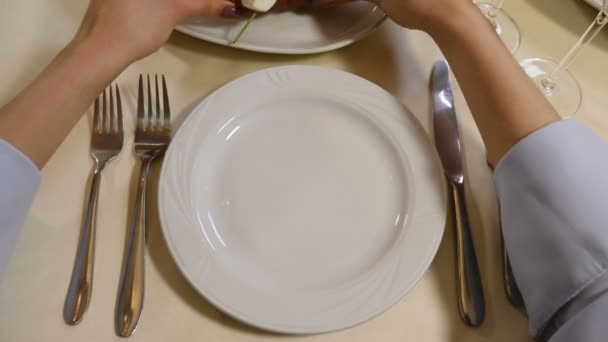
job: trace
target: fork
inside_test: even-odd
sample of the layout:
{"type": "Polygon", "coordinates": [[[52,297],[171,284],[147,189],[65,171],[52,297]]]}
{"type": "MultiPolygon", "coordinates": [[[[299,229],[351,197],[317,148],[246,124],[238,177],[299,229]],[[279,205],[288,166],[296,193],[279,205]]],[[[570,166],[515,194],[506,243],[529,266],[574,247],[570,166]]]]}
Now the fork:
{"type": "Polygon", "coordinates": [[[114,104],[114,94],[111,86],[107,89],[95,100],[93,125],[91,143],[91,154],[95,162],[87,208],[85,212],[70,282],[63,309],[63,318],[66,323],[72,325],[79,323],[84,316],[90,302],[92,291],[92,285],[94,266],[94,256],[96,228],[97,205],[101,178],[106,165],[116,157],[122,149],[124,137],[123,131],[122,106],[119,88],[116,84],[114,88],[116,99],[116,110],[114,104]],[[109,107],[107,96],[109,91],[109,107]]]}
{"type": "Polygon", "coordinates": [[[147,78],[147,109],[144,105],[144,85],[143,76],[140,75],[139,80],[137,114],[137,123],[134,144],[134,152],[141,161],[141,165],[133,216],[128,235],[119,288],[115,316],[115,326],[118,336],[129,337],[136,329],[142,312],[145,286],[145,259],[144,255],[145,241],[146,185],[151,163],[155,158],[163,155],[168,146],[171,139],[170,109],[166,84],[164,74],[162,78],[162,99],[163,105],[161,109],[159,90],[158,75],[155,75],[155,111],[152,105],[152,94],[149,74],[147,78]]]}

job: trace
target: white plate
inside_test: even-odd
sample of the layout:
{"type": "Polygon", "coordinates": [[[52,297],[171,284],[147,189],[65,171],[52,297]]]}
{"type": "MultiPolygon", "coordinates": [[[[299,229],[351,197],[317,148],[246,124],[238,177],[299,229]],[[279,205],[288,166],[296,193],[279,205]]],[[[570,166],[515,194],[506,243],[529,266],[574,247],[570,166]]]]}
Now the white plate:
{"type": "Polygon", "coordinates": [[[210,96],[198,106],[179,129],[164,160],[159,188],[159,209],[164,234],[170,250],[183,274],[200,293],[222,310],[240,320],[261,328],[284,333],[305,334],[335,331],[361,323],[385,311],[413,287],[431,263],[442,237],[446,215],[446,202],[444,180],[435,151],[423,129],[412,115],[392,96],[372,83],[353,75],[330,69],[305,66],[291,66],[263,70],[233,81],[210,96]]]}
{"type": "Polygon", "coordinates": [[[602,0],[585,0],[587,3],[591,4],[591,5],[599,10],[601,9],[602,5],[602,0]]]}
{"type": "Polygon", "coordinates": [[[385,19],[384,13],[374,5],[366,1],[358,1],[333,9],[327,9],[306,13],[287,12],[283,13],[270,13],[257,18],[249,27],[245,33],[235,45],[230,44],[243,25],[245,20],[234,20],[203,18],[193,18],[178,26],[177,30],[192,36],[215,43],[253,51],[283,54],[308,54],[328,51],[340,48],[361,39],[376,29],[385,19]]]}

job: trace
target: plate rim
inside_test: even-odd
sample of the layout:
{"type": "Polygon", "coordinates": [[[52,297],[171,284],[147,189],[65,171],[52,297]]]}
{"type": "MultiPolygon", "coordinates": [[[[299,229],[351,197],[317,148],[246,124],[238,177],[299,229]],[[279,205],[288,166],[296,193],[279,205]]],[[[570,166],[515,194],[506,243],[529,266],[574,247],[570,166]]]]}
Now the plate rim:
{"type": "Polygon", "coordinates": [[[195,38],[222,46],[248,51],[271,54],[294,55],[300,55],[317,54],[325,52],[333,51],[352,44],[365,38],[375,32],[387,21],[388,17],[383,11],[378,21],[366,29],[357,32],[348,38],[340,39],[332,43],[313,48],[266,47],[240,42],[234,44],[230,44],[226,40],[195,31],[189,24],[179,24],[174,28],[177,31],[195,38]]]}
{"type": "MultiPolygon", "coordinates": [[[[195,283],[195,276],[190,274],[179,256],[169,231],[162,207],[163,188],[162,184],[168,167],[168,157],[163,162],[159,184],[159,198],[158,202],[160,217],[161,229],[169,250],[179,270],[196,292],[219,309],[233,318],[248,325],[268,331],[298,335],[318,334],[344,330],[368,321],[382,314],[394,306],[419,283],[424,274],[428,270],[438,251],[445,232],[445,225],[441,225],[434,236],[425,253],[420,255],[420,261],[416,267],[411,267],[416,271],[410,273],[411,283],[399,289],[399,293],[392,302],[383,304],[376,312],[368,315],[363,319],[355,320],[348,324],[337,327],[327,327],[323,329],[317,329],[288,327],[269,324],[267,320],[252,317],[225,305],[222,301],[207,294],[195,283]]],[[[359,76],[337,69],[305,65],[288,65],[259,70],[245,75],[227,83],[210,94],[197,105],[190,113],[195,113],[205,106],[207,101],[213,98],[214,93],[219,92],[246,77],[255,77],[260,74],[276,71],[280,69],[301,68],[307,68],[325,71],[337,72],[343,75],[357,78],[365,82],[392,97],[395,97],[374,83],[359,76]]],[[[441,183],[441,214],[440,221],[445,222],[447,218],[447,184],[443,177],[438,177],[438,183],[441,183]]],[[[428,147],[433,147],[430,137],[420,122],[400,101],[399,103],[404,110],[410,117],[409,121],[422,133],[428,147]]],[[[437,173],[442,175],[440,162],[434,148],[431,148],[432,154],[429,161],[438,169],[437,173]]],[[[194,118],[196,116],[189,116],[182,125],[187,125],[190,118],[194,118]]]]}
{"type": "Polygon", "coordinates": [[[599,10],[601,10],[601,0],[585,0],[588,4],[599,10]]]}

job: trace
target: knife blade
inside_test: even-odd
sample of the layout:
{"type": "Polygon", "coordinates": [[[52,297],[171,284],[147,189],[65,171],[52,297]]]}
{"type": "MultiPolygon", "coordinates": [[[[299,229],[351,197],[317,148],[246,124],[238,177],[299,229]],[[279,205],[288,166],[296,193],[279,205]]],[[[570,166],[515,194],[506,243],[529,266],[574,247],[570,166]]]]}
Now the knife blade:
{"type": "Polygon", "coordinates": [[[457,274],[457,289],[460,315],[466,324],[472,327],[479,327],[485,319],[485,303],[482,284],[467,211],[465,197],[465,178],[462,157],[462,149],[451,84],[449,67],[446,61],[439,61],[434,65],[431,76],[430,88],[432,96],[433,122],[435,144],[447,178],[451,187],[455,214],[457,274]]]}

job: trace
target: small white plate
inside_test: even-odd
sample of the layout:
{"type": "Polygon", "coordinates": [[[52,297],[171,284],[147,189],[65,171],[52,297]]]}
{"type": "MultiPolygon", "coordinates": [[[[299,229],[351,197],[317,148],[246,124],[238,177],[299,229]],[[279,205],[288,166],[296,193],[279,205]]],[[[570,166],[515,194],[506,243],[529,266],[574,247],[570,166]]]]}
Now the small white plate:
{"type": "Polygon", "coordinates": [[[591,4],[591,5],[599,10],[601,9],[602,5],[602,0],[585,0],[587,3],[591,4]]]}
{"type": "Polygon", "coordinates": [[[443,174],[434,149],[425,132],[413,116],[392,96],[377,86],[354,75],[330,69],[305,66],[290,66],[259,71],[232,82],[215,92],[198,106],[179,129],[165,157],[160,181],[159,208],[163,231],[170,250],[182,272],[195,288],[212,303],[239,320],[264,329],[285,333],[308,334],[340,330],[363,322],[385,311],[413,287],[431,263],[442,237],[446,218],[446,197],[443,174]]]}
{"type": "Polygon", "coordinates": [[[245,20],[236,20],[216,19],[200,17],[190,19],[177,27],[177,30],[200,39],[219,44],[247,50],[270,53],[285,54],[308,54],[324,52],[340,48],[359,40],[375,30],[385,19],[385,15],[379,8],[367,1],[358,1],[331,9],[327,9],[304,13],[287,12],[283,13],[271,13],[258,17],[250,26],[238,42],[234,46],[230,44],[244,24],[245,20]]]}

